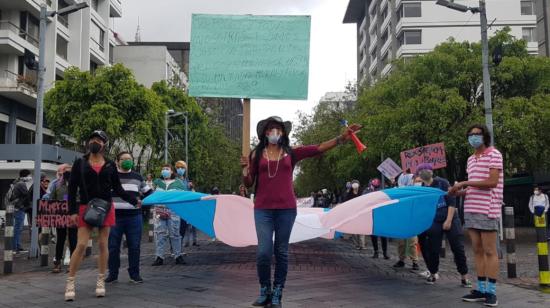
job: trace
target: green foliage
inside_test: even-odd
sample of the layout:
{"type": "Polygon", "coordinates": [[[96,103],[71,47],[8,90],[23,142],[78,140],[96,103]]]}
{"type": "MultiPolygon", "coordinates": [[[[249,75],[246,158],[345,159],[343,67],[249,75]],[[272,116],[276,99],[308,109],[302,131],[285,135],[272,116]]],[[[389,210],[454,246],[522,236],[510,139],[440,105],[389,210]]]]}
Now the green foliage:
{"type": "MultiPolygon", "coordinates": [[[[377,175],[376,167],[380,162],[381,156],[390,157],[398,163],[400,151],[427,144],[445,142],[448,165],[441,173],[452,181],[466,178],[465,165],[471,150],[465,136],[467,128],[474,123],[485,123],[482,81],[481,48],[480,43],[458,42],[452,39],[436,47],[433,52],[413,58],[396,60],[393,64],[392,73],[372,86],[361,88],[358,100],[353,109],[340,111],[328,106],[319,105],[310,116],[302,116],[296,135],[299,143],[319,142],[329,135],[334,136],[338,119],[342,118],[364,125],[358,136],[368,145],[368,158],[366,162],[361,160],[351,145],[346,145],[325,155],[320,159],[303,164],[296,181],[296,190],[301,195],[306,195],[321,188],[342,187],[344,182],[356,178],[366,185],[366,180],[377,175]]],[[[493,117],[496,146],[504,153],[506,175],[511,175],[518,172],[531,172],[537,169],[549,167],[548,156],[550,141],[546,136],[550,125],[550,59],[528,55],[525,41],[512,38],[509,29],[503,29],[490,39],[490,51],[502,45],[504,57],[500,65],[491,67],[493,117]]]]}
{"type": "MultiPolygon", "coordinates": [[[[66,70],[64,80],[56,81],[56,86],[47,93],[45,99],[45,112],[48,125],[55,133],[57,138],[66,146],[71,144],[70,139],[75,139],[78,150],[84,150],[83,146],[86,139],[93,130],[102,129],[109,135],[111,156],[122,150],[138,153],[135,158],[138,171],[159,175],[161,167],[164,163],[164,154],[165,112],[170,109],[188,115],[189,137],[189,177],[194,181],[197,188],[202,191],[209,191],[212,186],[216,186],[225,191],[235,191],[239,184],[239,162],[240,152],[239,147],[227,138],[222,129],[211,124],[195,100],[191,98],[181,89],[171,86],[166,81],[156,82],[150,90],[137,83],[131,71],[119,63],[110,67],[104,67],[91,74],[73,67],[66,70]]],[[[182,115],[169,118],[170,139],[169,144],[169,162],[173,163],[178,160],[185,160],[185,119],[182,115]]]]}

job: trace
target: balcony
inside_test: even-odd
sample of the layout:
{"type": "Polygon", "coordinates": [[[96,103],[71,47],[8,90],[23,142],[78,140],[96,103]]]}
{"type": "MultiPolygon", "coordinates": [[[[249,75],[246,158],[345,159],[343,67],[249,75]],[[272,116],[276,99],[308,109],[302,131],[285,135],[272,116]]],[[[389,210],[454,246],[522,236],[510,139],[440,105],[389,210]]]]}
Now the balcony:
{"type": "Polygon", "coordinates": [[[370,56],[368,55],[363,55],[362,59],[359,65],[359,68],[362,69],[366,66],[368,57],[370,56]]]}
{"type": "Polygon", "coordinates": [[[369,33],[371,33],[376,32],[372,30],[376,29],[377,24],[378,20],[378,16],[376,14],[371,20],[370,24],[369,25],[369,33]]]}
{"type": "Polygon", "coordinates": [[[392,68],[392,65],[393,64],[389,63],[385,65],[381,72],[381,76],[386,76],[390,73],[392,68]]]}
{"type": "Polygon", "coordinates": [[[0,72],[0,93],[1,95],[25,104],[29,106],[33,106],[36,101],[36,77],[32,75],[20,75],[10,71],[6,70],[0,72]]]}
{"type": "Polygon", "coordinates": [[[379,59],[375,58],[374,58],[371,63],[369,67],[369,73],[372,74],[375,69],[376,71],[376,69],[378,65],[378,61],[377,60],[379,59]]]}
{"type": "Polygon", "coordinates": [[[359,28],[360,34],[366,33],[367,29],[366,30],[367,21],[367,17],[365,16],[362,21],[359,28]]]}
{"type": "Polygon", "coordinates": [[[0,20],[0,53],[15,54],[21,55],[24,53],[24,49],[29,49],[36,52],[38,51],[38,38],[28,34],[22,29],[13,23],[9,21],[4,20],[0,20]]]}
{"type": "Polygon", "coordinates": [[[383,0],[381,1],[380,10],[382,11],[386,8],[389,2],[388,0],[383,0]]]}
{"type": "Polygon", "coordinates": [[[391,18],[391,14],[388,14],[382,23],[381,29],[380,32],[383,33],[390,23],[391,18]]]}
{"type": "Polygon", "coordinates": [[[369,45],[368,52],[370,53],[374,50],[378,43],[378,37],[376,34],[371,40],[369,45]]]}
{"type": "Polygon", "coordinates": [[[381,55],[385,55],[386,51],[388,51],[388,50],[391,45],[391,42],[392,40],[389,36],[388,38],[385,42],[384,41],[382,46],[380,52],[381,55]]]}
{"type": "Polygon", "coordinates": [[[374,7],[375,9],[376,5],[379,1],[380,0],[372,0],[370,4],[369,5],[368,10],[369,14],[374,14],[377,12],[374,12],[374,7]]]}
{"type": "Polygon", "coordinates": [[[122,17],[122,5],[121,0],[110,0],[110,17],[122,17]]]}

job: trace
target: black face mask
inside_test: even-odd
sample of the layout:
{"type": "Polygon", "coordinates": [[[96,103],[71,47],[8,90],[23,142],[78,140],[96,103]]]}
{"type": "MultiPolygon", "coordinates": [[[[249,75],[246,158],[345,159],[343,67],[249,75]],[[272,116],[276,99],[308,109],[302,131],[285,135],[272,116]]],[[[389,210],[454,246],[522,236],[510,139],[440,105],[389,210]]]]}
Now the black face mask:
{"type": "Polygon", "coordinates": [[[100,152],[102,148],[102,145],[98,143],[94,142],[93,142],[89,144],[89,148],[91,153],[96,154],[100,152]]]}
{"type": "Polygon", "coordinates": [[[69,181],[71,173],[70,171],[67,171],[63,173],[63,180],[67,182],[68,181],[69,181]]]}

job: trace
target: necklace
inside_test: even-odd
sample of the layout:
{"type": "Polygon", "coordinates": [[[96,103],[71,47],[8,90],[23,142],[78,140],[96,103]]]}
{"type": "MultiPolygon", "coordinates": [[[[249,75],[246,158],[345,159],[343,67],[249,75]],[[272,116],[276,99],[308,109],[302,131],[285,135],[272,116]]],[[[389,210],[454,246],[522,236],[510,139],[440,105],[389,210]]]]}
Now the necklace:
{"type": "Polygon", "coordinates": [[[276,168],[275,172],[272,176],[270,170],[270,163],[269,154],[266,148],[265,152],[267,157],[268,164],[267,169],[268,167],[268,178],[274,178],[277,174],[280,160],[281,160],[282,149],[279,151],[276,168]]]}

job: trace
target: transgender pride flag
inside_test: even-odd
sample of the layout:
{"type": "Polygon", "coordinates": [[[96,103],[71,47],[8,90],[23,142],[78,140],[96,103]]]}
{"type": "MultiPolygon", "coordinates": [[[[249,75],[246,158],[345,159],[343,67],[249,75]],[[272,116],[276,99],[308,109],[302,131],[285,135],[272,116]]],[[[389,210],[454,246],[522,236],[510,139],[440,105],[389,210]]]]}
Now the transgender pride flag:
{"type": "MultiPolygon", "coordinates": [[[[431,226],[439,199],[447,193],[435,188],[413,186],[409,187],[387,189],[360,196],[343,203],[332,209],[328,210],[320,208],[298,208],[298,212],[290,239],[291,243],[312,239],[318,237],[333,238],[336,232],[354,234],[375,235],[396,238],[408,238],[420,234],[431,226]]],[[[238,247],[257,245],[253,208],[254,206],[250,199],[234,195],[209,195],[200,193],[184,191],[157,191],[143,200],[143,206],[161,204],[167,206],[178,215],[206,234],[232,246],[238,247]]]]}

